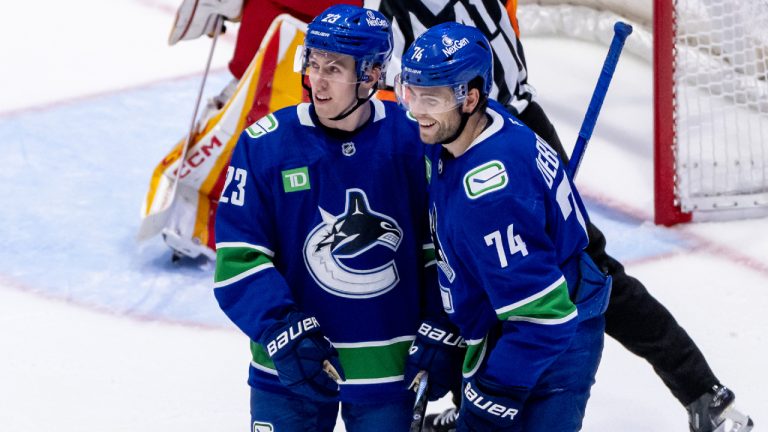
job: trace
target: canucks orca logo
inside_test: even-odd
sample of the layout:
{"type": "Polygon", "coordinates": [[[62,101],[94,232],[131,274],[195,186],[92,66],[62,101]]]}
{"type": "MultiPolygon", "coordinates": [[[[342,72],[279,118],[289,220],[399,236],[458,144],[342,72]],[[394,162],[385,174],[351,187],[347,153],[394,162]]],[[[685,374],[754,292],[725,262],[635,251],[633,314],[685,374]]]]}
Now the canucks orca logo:
{"type": "Polygon", "coordinates": [[[437,265],[449,282],[453,282],[455,278],[455,273],[453,269],[450,265],[441,245],[437,232],[437,211],[435,206],[433,205],[429,213],[430,230],[433,244],[435,248],[435,257],[437,265]]]}
{"type": "Polygon", "coordinates": [[[313,229],[305,241],[304,250],[305,263],[310,273],[318,284],[327,291],[339,296],[353,298],[366,298],[381,295],[393,288],[400,280],[394,260],[394,253],[397,249],[402,238],[402,230],[394,219],[371,210],[366,193],[359,189],[347,189],[346,194],[346,203],[344,213],[334,216],[318,206],[323,221],[313,229]],[[365,259],[376,254],[371,251],[377,244],[392,251],[386,254],[388,261],[380,265],[360,264],[371,261],[365,259]],[[354,266],[373,267],[375,268],[353,268],[354,266]]]}

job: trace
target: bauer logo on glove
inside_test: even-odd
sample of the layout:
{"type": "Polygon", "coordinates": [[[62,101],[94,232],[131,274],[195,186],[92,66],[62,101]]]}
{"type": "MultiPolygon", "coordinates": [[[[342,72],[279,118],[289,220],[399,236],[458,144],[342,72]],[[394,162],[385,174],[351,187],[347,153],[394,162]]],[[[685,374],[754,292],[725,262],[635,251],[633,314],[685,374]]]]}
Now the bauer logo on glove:
{"type": "Polygon", "coordinates": [[[481,393],[472,386],[472,381],[465,382],[464,392],[464,396],[468,402],[471,402],[476,408],[493,416],[497,416],[503,419],[508,418],[513,420],[519,409],[508,407],[503,404],[498,403],[492,399],[485,393],[481,393]]]}
{"type": "Polygon", "coordinates": [[[460,348],[464,348],[467,346],[465,341],[461,336],[434,326],[427,322],[422,322],[418,330],[419,334],[432,340],[446,345],[459,347],[460,348]]]}
{"type": "Polygon", "coordinates": [[[339,383],[345,380],[344,372],[339,360],[338,353],[328,338],[323,335],[319,323],[315,318],[299,312],[291,312],[284,319],[277,322],[267,330],[261,340],[274,364],[280,382],[294,393],[315,401],[326,402],[337,401],[340,389],[339,383]]]}
{"type": "Polygon", "coordinates": [[[267,350],[270,357],[273,357],[276,352],[287,345],[291,341],[296,339],[304,333],[316,328],[319,328],[319,324],[315,317],[307,317],[293,325],[289,326],[287,329],[280,333],[272,340],[267,345],[267,350]]]}

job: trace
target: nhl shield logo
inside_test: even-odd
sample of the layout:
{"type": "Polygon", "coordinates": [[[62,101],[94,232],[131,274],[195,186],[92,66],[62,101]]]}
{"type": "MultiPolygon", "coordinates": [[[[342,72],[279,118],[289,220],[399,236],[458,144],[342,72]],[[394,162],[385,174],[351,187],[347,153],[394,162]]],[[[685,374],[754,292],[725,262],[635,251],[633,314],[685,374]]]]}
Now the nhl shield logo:
{"type": "Polygon", "coordinates": [[[346,156],[350,156],[354,155],[356,151],[355,144],[352,142],[342,143],[342,153],[346,156]]]}

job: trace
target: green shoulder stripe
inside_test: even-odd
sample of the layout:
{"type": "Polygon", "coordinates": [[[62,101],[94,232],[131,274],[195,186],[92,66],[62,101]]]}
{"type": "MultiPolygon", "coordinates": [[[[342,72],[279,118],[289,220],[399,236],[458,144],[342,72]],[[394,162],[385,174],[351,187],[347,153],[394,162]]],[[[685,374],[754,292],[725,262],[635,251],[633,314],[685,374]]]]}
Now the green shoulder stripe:
{"type": "Polygon", "coordinates": [[[253,245],[249,245],[244,243],[236,243],[230,246],[217,244],[217,252],[216,267],[214,277],[215,287],[228,285],[267,268],[273,267],[271,258],[272,254],[268,249],[253,245]]]}
{"type": "Polygon", "coordinates": [[[577,316],[575,305],[571,301],[565,279],[562,277],[554,283],[540,292],[530,297],[508,306],[496,310],[498,320],[526,321],[550,325],[558,324],[569,321],[577,316]]]}

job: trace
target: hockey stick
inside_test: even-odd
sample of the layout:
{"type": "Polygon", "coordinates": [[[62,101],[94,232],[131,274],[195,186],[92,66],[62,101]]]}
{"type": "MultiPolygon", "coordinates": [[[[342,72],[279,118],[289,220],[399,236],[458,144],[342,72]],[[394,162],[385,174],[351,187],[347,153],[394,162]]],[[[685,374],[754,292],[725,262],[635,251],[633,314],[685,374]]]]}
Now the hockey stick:
{"type": "Polygon", "coordinates": [[[427,394],[428,396],[428,373],[425,371],[421,371],[415,378],[414,382],[418,381],[418,386],[416,390],[416,399],[414,405],[412,418],[409,432],[421,432],[423,429],[425,418],[425,413],[428,401],[427,394]]]}
{"type": "Polygon", "coordinates": [[[211,47],[208,56],[202,80],[195,103],[189,132],[184,143],[179,161],[179,165],[174,174],[172,181],[170,193],[166,196],[161,209],[157,212],[149,213],[143,220],[139,229],[136,239],[140,241],[146,240],[160,233],[167,224],[170,217],[173,206],[177,193],[176,193],[181,171],[183,170],[186,161],[187,153],[193,141],[199,107],[209,73],[213,55],[224,17],[220,15],[217,15],[211,47]]]}
{"type": "Polygon", "coordinates": [[[575,178],[587,145],[592,135],[603,103],[627,37],[632,33],[633,29],[631,25],[619,21],[614,24],[614,35],[607,55],[578,135],[577,141],[575,145],[567,168],[567,172],[571,179],[575,178]]]}

